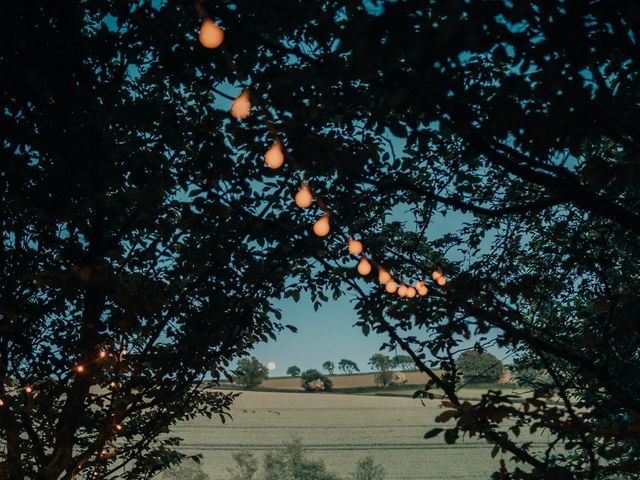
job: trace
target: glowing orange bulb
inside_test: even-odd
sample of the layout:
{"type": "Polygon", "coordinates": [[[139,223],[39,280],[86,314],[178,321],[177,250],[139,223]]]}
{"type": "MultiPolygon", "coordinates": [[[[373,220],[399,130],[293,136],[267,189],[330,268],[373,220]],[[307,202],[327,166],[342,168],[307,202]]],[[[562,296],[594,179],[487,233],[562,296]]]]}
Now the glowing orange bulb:
{"type": "Polygon", "coordinates": [[[24,389],[25,392],[29,394],[33,392],[33,388],[30,386],[26,386],[24,389]]]}
{"type": "Polygon", "coordinates": [[[407,296],[407,289],[406,285],[402,283],[398,288],[397,291],[398,295],[403,298],[407,296]]]}
{"type": "Polygon", "coordinates": [[[438,285],[440,286],[444,286],[447,282],[446,278],[445,277],[441,275],[437,280],[438,285]]]}
{"type": "Polygon", "coordinates": [[[99,358],[103,359],[103,357],[104,359],[107,355],[106,351],[102,350],[99,353],[99,358]]]}
{"type": "Polygon", "coordinates": [[[272,169],[278,169],[283,165],[284,161],[284,155],[281,147],[279,142],[274,142],[273,144],[265,154],[264,159],[267,166],[272,169]]]}
{"type": "Polygon", "coordinates": [[[312,205],[313,197],[308,187],[305,183],[302,183],[300,189],[296,194],[294,198],[296,205],[300,208],[307,208],[312,205]]]}
{"type": "Polygon", "coordinates": [[[426,296],[428,292],[428,288],[423,284],[421,285],[416,287],[416,289],[419,295],[422,296],[426,296]]]}
{"type": "Polygon", "coordinates": [[[364,276],[368,275],[371,271],[372,268],[370,263],[367,259],[367,258],[363,256],[360,260],[357,266],[357,269],[358,273],[364,276]]]}
{"type": "Polygon", "coordinates": [[[4,402],[1,398],[0,400],[0,406],[1,408],[4,404],[4,402]]]}
{"type": "Polygon", "coordinates": [[[393,280],[391,280],[386,283],[385,289],[387,292],[392,294],[396,292],[398,288],[398,287],[395,281],[393,280]]]}
{"type": "Polygon", "coordinates": [[[441,277],[442,277],[442,273],[440,271],[436,270],[437,271],[433,271],[432,276],[433,280],[437,280],[436,281],[441,277]]]}
{"type": "Polygon", "coordinates": [[[388,271],[381,267],[379,269],[378,279],[380,284],[386,284],[391,280],[391,276],[388,271]]]}
{"type": "Polygon", "coordinates": [[[82,365],[77,365],[75,368],[76,372],[81,373],[83,373],[85,371],[85,367],[82,365]]]}
{"type": "Polygon", "coordinates": [[[224,37],[224,31],[216,24],[210,19],[206,19],[202,24],[200,29],[199,36],[199,40],[202,45],[207,48],[213,49],[218,47],[222,44],[224,37]]]}
{"type": "Polygon", "coordinates": [[[353,239],[349,239],[348,244],[348,250],[351,255],[359,255],[362,253],[363,249],[363,245],[360,241],[353,239]]]}
{"type": "Polygon", "coordinates": [[[111,381],[113,382],[110,382],[109,386],[112,390],[113,389],[117,388],[117,383],[115,381],[111,381]]]}
{"type": "Polygon", "coordinates": [[[233,102],[231,109],[231,115],[235,118],[240,119],[244,119],[249,116],[251,110],[251,106],[249,94],[247,90],[244,90],[233,102]]]}
{"type": "Polygon", "coordinates": [[[413,298],[416,296],[417,292],[415,288],[413,287],[408,287],[407,290],[407,297],[409,298],[413,298]]]}
{"type": "Polygon", "coordinates": [[[316,235],[320,237],[324,237],[329,233],[330,229],[329,214],[325,214],[317,220],[313,226],[313,230],[316,235]]]}
{"type": "Polygon", "coordinates": [[[123,427],[121,424],[115,424],[115,428],[116,430],[121,431],[123,427]]]}

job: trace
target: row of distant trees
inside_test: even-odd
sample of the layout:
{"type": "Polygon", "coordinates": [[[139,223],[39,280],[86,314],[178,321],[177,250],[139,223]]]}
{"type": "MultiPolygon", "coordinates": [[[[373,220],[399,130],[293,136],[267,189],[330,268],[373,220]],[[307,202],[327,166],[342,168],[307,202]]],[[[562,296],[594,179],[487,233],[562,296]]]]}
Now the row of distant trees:
{"type": "MultiPolygon", "coordinates": [[[[370,358],[368,363],[374,370],[389,369],[394,369],[404,371],[413,371],[417,370],[414,361],[407,355],[400,355],[392,357],[377,353],[370,358]]],[[[352,374],[360,371],[358,364],[352,360],[342,358],[337,365],[337,369],[345,374],[352,374]]],[[[327,360],[322,365],[322,369],[326,371],[329,375],[334,375],[336,369],[336,365],[332,360],[327,360]]],[[[302,370],[297,365],[293,365],[287,368],[286,374],[290,376],[300,376],[302,370]]]]}
{"type": "MultiPolygon", "coordinates": [[[[483,351],[470,350],[461,353],[456,360],[456,367],[466,383],[489,383],[497,381],[504,372],[504,364],[493,355],[483,351]]],[[[375,373],[374,380],[377,386],[386,387],[393,383],[394,372],[416,371],[416,366],[410,356],[400,355],[393,357],[380,353],[376,353],[370,357],[368,364],[375,373]]],[[[255,358],[255,357],[240,359],[236,372],[235,382],[247,388],[256,388],[268,377],[269,369],[255,358]]],[[[333,387],[331,379],[316,369],[302,371],[297,365],[292,365],[286,371],[287,375],[301,378],[301,386],[307,390],[329,390],[333,387]]],[[[361,371],[356,362],[348,359],[341,359],[338,363],[338,369],[345,374],[350,374],[361,371]]],[[[335,364],[331,361],[325,361],[321,366],[329,375],[333,375],[335,371],[335,364]]]]}

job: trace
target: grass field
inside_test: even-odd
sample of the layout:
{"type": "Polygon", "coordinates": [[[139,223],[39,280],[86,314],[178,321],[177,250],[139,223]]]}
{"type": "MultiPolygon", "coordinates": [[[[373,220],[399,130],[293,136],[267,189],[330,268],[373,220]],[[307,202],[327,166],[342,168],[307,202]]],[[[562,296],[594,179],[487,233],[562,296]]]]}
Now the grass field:
{"type": "MultiPolygon", "coordinates": [[[[181,451],[190,455],[200,453],[204,456],[203,467],[212,480],[229,479],[228,469],[233,465],[231,454],[241,450],[254,452],[259,456],[295,437],[301,438],[312,456],[323,459],[330,469],[346,477],[360,458],[370,454],[387,469],[389,480],[402,480],[487,479],[497,468],[500,455],[493,460],[490,456],[490,446],[476,440],[466,440],[452,446],[445,444],[441,436],[434,439],[423,440],[425,431],[435,426],[433,419],[441,410],[439,401],[427,401],[424,407],[420,401],[407,398],[315,393],[243,392],[232,408],[233,420],[223,425],[217,420],[200,419],[178,425],[174,433],[185,439],[181,451]]],[[[545,437],[537,436],[530,439],[537,443],[546,441],[545,437]]]]}
{"type": "MultiPolygon", "coordinates": [[[[337,375],[329,376],[333,383],[333,393],[342,393],[371,395],[411,397],[417,389],[422,389],[428,380],[427,375],[421,372],[403,372],[407,378],[407,383],[403,385],[397,385],[386,388],[375,387],[374,373],[363,373],[347,375],[337,375]]],[[[267,379],[255,390],[260,391],[273,391],[298,392],[303,390],[300,384],[300,377],[276,377],[267,379]]],[[[477,400],[490,388],[499,388],[505,391],[511,391],[516,387],[512,385],[484,385],[473,384],[463,386],[459,392],[459,397],[466,400],[477,400]]],[[[240,389],[237,385],[225,383],[221,386],[226,389],[240,389]]],[[[429,391],[437,396],[444,394],[441,390],[433,388],[429,391]]]]}

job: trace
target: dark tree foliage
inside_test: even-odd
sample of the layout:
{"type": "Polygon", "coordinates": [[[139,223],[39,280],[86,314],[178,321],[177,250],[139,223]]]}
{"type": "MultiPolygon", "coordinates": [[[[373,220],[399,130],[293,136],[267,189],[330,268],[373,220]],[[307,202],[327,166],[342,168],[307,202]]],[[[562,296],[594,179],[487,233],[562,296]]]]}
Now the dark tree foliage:
{"type": "Polygon", "coordinates": [[[325,361],[322,365],[323,369],[327,371],[330,374],[328,375],[333,375],[335,368],[335,366],[333,362],[331,361],[325,361]]]}
{"type": "MultiPolygon", "coordinates": [[[[331,235],[320,244],[307,243],[303,251],[325,268],[310,270],[298,279],[318,303],[330,297],[345,282],[359,297],[357,307],[365,334],[372,329],[389,334],[389,347],[403,349],[431,379],[427,389],[437,385],[447,395],[447,442],[464,435],[480,436],[524,464],[517,476],[533,478],[591,478],[615,475],[636,476],[640,468],[640,383],[639,278],[640,250],[639,78],[640,68],[640,3],[623,0],[530,1],[464,0],[336,2],[270,2],[261,6],[245,0],[228,9],[215,2],[204,2],[210,12],[226,29],[229,47],[259,100],[270,108],[289,157],[283,174],[294,175],[293,165],[304,170],[314,189],[330,206],[334,223],[365,242],[366,253],[403,279],[427,278],[434,268],[441,267],[449,280],[444,289],[430,282],[430,295],[409,301],[390,296],[375,285],[375,270],[366,284],[356,273],[341,236],[331,235]],[[483,348],[491,341],[532,357],[553,381],[532,390],[517,402],[498,391],[491,391],[478,402],[463,402],[456,394],[455,359],[473,334],[483,348]],[[522,431],[550,431],[551,443],[541,450],[519,435],[522,431]],[[432,228],[446,218],[449,232],[432,228]]],[[[264,146],[245,139],[259,134],[265,127],[250,125],[235,141],[258,155],[264,146]]],[[[317,212],[293,210],[290,215],[308,224],[317,212]]],[[[289,191],[280,200],[291,202],[289,191]]]]}
{"type": "Polygon", "coordinates": [[[301,373],[301,385],[306,391],[325,390],[331,390],[333,386],[331,379],[327,376],[315,369],[310,369],[301,373]],[[317,388],[314,384],[315,381],[321,381],[323,385],[323,388],[317,388]]]}
{"type": "Polygon", "coordinates": [[[351,360],[347,359],[341,359],[338,364],[338,368],[345,374],[349,374],[360,371],[358,366],[357,363],[351,360]]]}
{"type": "Polygon", "coordinates": [[[503,372],[504,367],[502,362],[492,354],[488,352],[473,350],[469,350],[461,353],[455,360],[455,366],[460,374],[461,372],[464,377],[464,383],[494,382],[499,379],[503,372]]]}
{"type": "Polygon", "coordinates": [[[294,365],[291,366],[287,368],[286,374],[293,377],[298,376],[300,375],[301,371],[301,370],[298,366],[294,365]]]}
{"type": "Polygon", "coordinates": [[[0,477],[14,479],[100,478],[110,474],[123,478],[146,478],[182,458],[175,449],[179,439],[164,435],[177,420],[202,415],[224,416],[234,396],[213,391],[210,387],[225,373],[231,360],[280,330],[271,300],[288,292],[284,281],[300,264],[294,244],[263,225],[278,214],[264,199],[272,192],[251,154],[242,153],[228,142],[238,124],[215,105],[212,77],[225,78],[214,57],[197,43],[198,19],[193,10],[171,2],[81,1],[26,2],[11,0],[0,3],[0,270],[0,477]]]}
{"type": "Polygon", "coordinates": [[[41,469],[40,478],[70,477],[80,459],[115,467],[133,461],[132,477],[175,458],[157,448],[156,434],[176,420],[198,412],[222,412],[222,397],[206,400],[194,384],[210,366],[218,375],[230,358],[272,333],[269,297],[299,295],[289,284],[309,291],[315,306],[352,289],[364,334],[372,330],[389,334],[389,348],[401,347],[431,379],[422,396],[434,385],[446,392],[445,440],[452,443],[461,435],[480,436],[524,464],[518,478],[561,479],[637,477],[640,470],[640,339],[639,315],[640,216],[639,111],[640,99],[640,4],[626,0],[527,1],[473,0],[202,2],[225,30],[224,48],[206,52],[196,44],[197,13],[192,1],[159,3],[157,12],[146,2],[87,1],[25,2],[10,0],[1,4],[0,94],[3,144],[0,171],[3,234],[0,351],[2,378],[21,382],[48,379],[34,396],[1,394],[8,407],[0,413],[8,444],[6,463],[17,479],[41,469]],[[455,358],[473,334],[482,346],[491,341],[512,348],[551,378],[517,401],[499,391],[490,391],[478,402],[463,402],[456,394],[455,358]],[[365,242],[366,252],[402,279],[427,279],[433,267],[441,267],[449,282],[443,289],[431,283],[429,296],[408,300],[392,296],[358,276],[340,235],[310,239],[308,226],[318,212],[290,207],[300,178],[295,164],[332,209],[332,221],[365,242]],[[287,166],[263,179],[261,156],[269,143],[260,114],[239,125],[213,106],[225,104],[217,91],[238,94],[238,72],[259,104],[269,108],[287,154],[287,166]],[[115,338],[126,340],[129,366],[118,372],[121,388],[105,396],[89,387],[106,385],[115,372],[92,365],[83,376],[66,374],[75,363],[88,361],[115,338]],[[118,457],[96,460],[113,422],[112,407],[126,415],[118,457]],[[552,441],[542,450],[519,435],[545,429],[552,441]],[[449,233],[431,228],[448,219],[449,233]],[[301,269],[304,257],[313,261],[312,268],[301,269]]]}
{"type": "Polygon", "coordinates": [[[269,371],[267,367],[261,363],[254,357],[249,358],[243,358],[239,360],[236,370],[236,374],[234,378],[234,382],[248,389],[254,388],[258,386],[268,377],[269,371]]]}

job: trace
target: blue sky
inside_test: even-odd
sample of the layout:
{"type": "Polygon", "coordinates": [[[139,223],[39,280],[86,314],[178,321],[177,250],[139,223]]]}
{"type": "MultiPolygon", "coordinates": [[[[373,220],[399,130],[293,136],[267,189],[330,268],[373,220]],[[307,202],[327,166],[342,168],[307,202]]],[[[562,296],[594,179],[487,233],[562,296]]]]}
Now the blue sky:
{"type": "MultiPolygon", "coordinates": [[[[389,339],[385,336],[371,332],[368,336],[364,336],[360,328],[353,326],[358,319],[352,304],[353,294],[347,293],[337,301],[331,300],[315,312],[309,297],[303,293],[298,304],[290,299],[277,303],[283,314],[282,323],[296,325],[298,332],[283,331],[277,340],[257,345],[251,354],[263,363],[274,362],[277,367],[270,376],[284,376],[289,366],[296,365],[303,370],[314,368],[320,370],[323,362],[330,360],[337,364],[340,359],[347,358],[356,362],[362,371],[369,371],[367,361],[374,353],[378,352],[381,345],[389,339]]],[[[429,230],[429,237],[435,238],[458,229],[468,218],[463,214],[450,212],[446,217],[436,216],[429,230]]],[[[490,347],[486,349],[502,360],[509,352],[505,349],[490,347]]],[[[398,212],[398,220],[410,223],[409,216],[398,212]]],[[[472,338],[467,344],[471,345],[476,341],[472,338]]],[[[398,349],[398,354],[405,353],[398,349]]]]}

